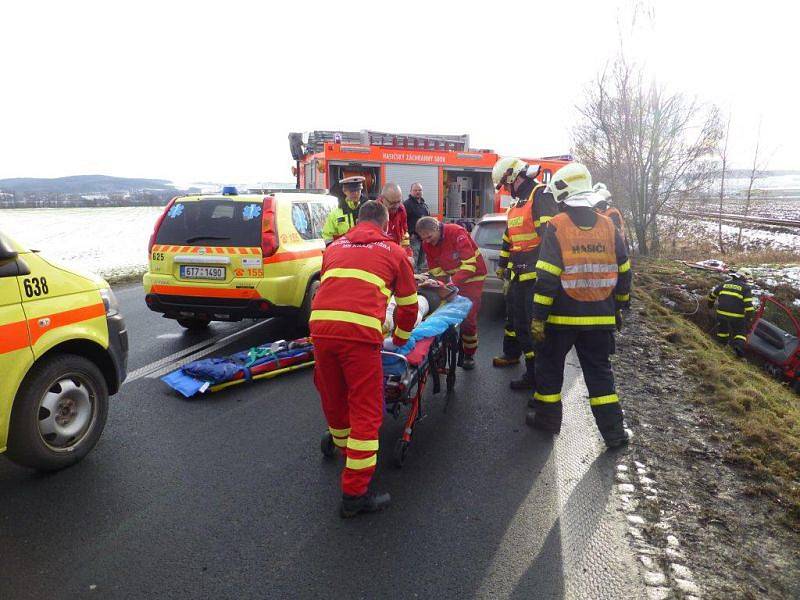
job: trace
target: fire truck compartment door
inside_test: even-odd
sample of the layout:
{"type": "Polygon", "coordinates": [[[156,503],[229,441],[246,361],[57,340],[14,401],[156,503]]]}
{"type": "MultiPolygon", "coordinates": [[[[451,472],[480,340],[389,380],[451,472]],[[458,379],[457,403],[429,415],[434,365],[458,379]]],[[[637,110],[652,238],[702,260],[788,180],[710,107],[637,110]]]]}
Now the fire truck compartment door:
{"type": "Polygon", "coordinates": [[[412,183],[419,182],[423,187],[423,195],[431,215],[436,215],[439,211],[439,167],[419,165],[385,164],[385,183],[393,182],[400,185],[404,199],[408,197],[412,183]]]}

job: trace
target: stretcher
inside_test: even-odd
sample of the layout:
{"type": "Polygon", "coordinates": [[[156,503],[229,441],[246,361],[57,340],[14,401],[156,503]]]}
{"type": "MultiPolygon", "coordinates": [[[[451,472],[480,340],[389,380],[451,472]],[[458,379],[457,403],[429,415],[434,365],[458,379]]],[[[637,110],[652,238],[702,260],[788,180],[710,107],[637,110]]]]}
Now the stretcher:
{"type": "Polygon", "coordinates": [[[392,450],[392,462],[397,467],[402,467],[408,454],[415,427],[425,416],[422,405],[425,390],[430,382],[434,394],[441,393],[443,377],[448,401],[451,397],[456,381],[456,368],[462,364],[463,354],[459,328],[471,309],[472,303],[466,298],[457,295],[446,302],[441,302],[434,291],[421,289],[420,292],[435,309],[424,321],[415,327],[407,344],[397,351],[382,350],[385,413],[397,419],[405,418],[403,430],[392,450]]]}

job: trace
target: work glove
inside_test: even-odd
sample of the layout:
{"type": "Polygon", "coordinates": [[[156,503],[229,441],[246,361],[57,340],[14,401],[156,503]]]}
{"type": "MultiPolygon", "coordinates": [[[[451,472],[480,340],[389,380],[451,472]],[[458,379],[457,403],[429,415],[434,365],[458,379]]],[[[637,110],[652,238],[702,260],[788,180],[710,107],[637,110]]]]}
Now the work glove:
{"type": "Polygon", "coordinates": [[[498,267],[495,272],[497,278],[501,280],[505,280],[506,273],[506,269],[501,267],[498,267]]]}
{"type": "Polygon", "coordinates": [[[538,344],[544,341],[545,337],[545,322],[541,320],[534,319],[531,323],[531,336],[534,342],[538,344]]]}
{"type": "Polygon", "coordinates": [[[615,320],[616,328],[617,332],[621,332],[623,327],[623,320],[622,313],[621,309],[618,308],[615,313],[615,320]]]}

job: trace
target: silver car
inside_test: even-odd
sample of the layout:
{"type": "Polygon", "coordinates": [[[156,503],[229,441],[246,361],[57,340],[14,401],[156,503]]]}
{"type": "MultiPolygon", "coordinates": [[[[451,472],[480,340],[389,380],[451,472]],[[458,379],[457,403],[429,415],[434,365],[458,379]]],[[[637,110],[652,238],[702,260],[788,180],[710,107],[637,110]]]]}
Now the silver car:
{"type": "Polygon", "coordinates": [[[503,282],[495,276],[495,272],[498,267],[499,253],[502,247],[502,238],[507,225],[507,213],[494,213],[485,215],[474,227],[472,233],[473,239],[477,244],[486,263],[488,272],[483,289],[484,293],[492,293],[503,294],[503,282]]]}

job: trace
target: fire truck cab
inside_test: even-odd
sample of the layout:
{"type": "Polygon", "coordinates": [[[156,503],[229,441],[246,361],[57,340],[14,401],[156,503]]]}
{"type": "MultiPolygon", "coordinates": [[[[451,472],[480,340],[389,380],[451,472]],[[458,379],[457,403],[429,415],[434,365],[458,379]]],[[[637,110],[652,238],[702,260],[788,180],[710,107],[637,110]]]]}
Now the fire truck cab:
{"type": "MultiPolygon", "coordinates": [[[[306,135],[294,132],[289,135],[291,154],[296,163],[293,169],[298,189],[327,189],[339,197],[338,181],[344,177],[359,175],[366,177],[365,192],[372,200],[378,195],[383,183],[394,182],[400,185],[404,194],[408,194],[413,183],[418,182],[423,186],[423,194],[431,214],[442,220],[475,222],[485,214],[504,211],[510,203],[510,196],[495,191],[491,178],[491,169],[500,156],[491,149],[470,149],[469,135],[395,134],[364,130],[357,132],[314,131],[306,135]]],[[[559,167],[572,159],[567,156],[525,160],[542,165],[542,177],[546,179],[559,167]]]]}

